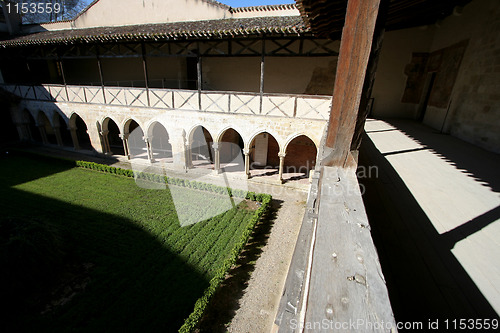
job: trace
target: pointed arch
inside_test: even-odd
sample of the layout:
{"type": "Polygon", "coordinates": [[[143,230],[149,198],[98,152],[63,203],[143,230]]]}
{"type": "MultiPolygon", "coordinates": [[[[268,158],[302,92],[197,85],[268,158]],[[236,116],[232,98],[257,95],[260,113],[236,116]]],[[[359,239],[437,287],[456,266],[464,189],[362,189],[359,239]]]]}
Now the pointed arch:
{"type": "Polygon", "coordinates": [[[190,150],[189,151],[190,164],[194,167],[205,168],[213,169],[214,165],[215,153],[213,149],[213,138],[211,134],[203,125],[197,125],[191,129],[188,137],[190,150]]]}
{"type": "Polygon", "coordinates": [[[42,138],[35,119],[30,111],[24,108],[23,113],[23,118],[26,125],[29,137],[29,140],[33,142],[42,143],[42,138]]]}
{"type": "Polygon", "coordinates": [[[72,134],[74,142],[73,143],[75,149],[79,149],[94,150],[88,132],[88,128],[86,123],[80,115],[74,112],[73,112],[70,117],[68,122],[68,126],[70,130],[75,132],[72,134]]]}
{"type": "Polygon", "coordinates": [[[310,171],[314,169],[317,157],[317,147],[313,140],[307,135],[300,134],[292,136],[287,142],[284,149],[286,154],[284,160],[284,172],[295,179],[305,178],[309,177],[310,171]]]}
{"type": "Polygon", "coordinates": [[[155,161],[166,163],[173,163],[173,157],[172,146],[170,142],[170,137],[166,128],[160,121],[154,121],[150,123],[147,129],[147,136],[149,140],[150,148],[155,161]]]}
{"type": "Polygon", "coordinates": [[[243,158],[243,149],[245,148],[244,141],[241,135],[238,131],[231,127],[229,127],[222,132],[218,141],[219,157],[220,165],[222,169],[227,172],[232,171],[245,171],[245,164],[243,158]]]}
{"type": "Polygon", "coordinates": [[[59,112],[55,111],[53,115],[53,119],[54,129],[57,133],[58,132],[60,139],[60,143],[62,146],[71,147],[73,146],[73,140],[72,140],[70,131],[68,127],[68,121],[67,117],[63,114],[59,112]]]}
{"type": "MultiPolygon", "coordinates": [[[[121,133],[119,128],[116,122],[110,117],[106,117],[102,122],[102,126],[103,140],[108,143],[107,148],[105,151],[106,154],[116,154],[125,156],[125,151],[121,137],[121,133]]],[[[102,146],[106,147],[106,143],[102,146]]]]}
{"type": "Polygon", "coordinates": [[[42,111],[40,109],[37,116],[38,120],[38,124],[42,130],[41,137],[42,135],[42,141],[47,141],[43,143],[53,144],[57,144],[57,142],[55,130],[52,125],[50,121],[48,116],[42,111]],[[46,136],[46,140],[44,140],[44,135],[46,136]]]}

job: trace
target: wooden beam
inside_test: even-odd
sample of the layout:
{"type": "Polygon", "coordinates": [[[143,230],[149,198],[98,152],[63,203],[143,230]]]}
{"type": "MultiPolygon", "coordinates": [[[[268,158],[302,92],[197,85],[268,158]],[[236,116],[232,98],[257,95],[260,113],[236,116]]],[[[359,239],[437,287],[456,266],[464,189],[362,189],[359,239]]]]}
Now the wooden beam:
{"type": "Polygon", "coordinates": [[[356,156],[360,146],[366,120],[367,117],[370,110],[370,104],[369,102],[371,98],[377,67],[385,32],[385,25],[389,4],[389,0],[381,0],[373,38],[372,46],[362,91],[356,123],[353,138],[351,144],[351,149],[356,156]]]}
{"type": "Polygon", "coordinates": [[[99,55],[99,51],[100,50],[96,49],[96,55],[98,67],[99,74],[101,85],[103,96],[103,100],[106,105],[106,98],[104,86],[103,74],[102,67],[99,55]]]}
{"type": "Polygon", "coordinates": [[[326,166],[346,166],[349,155],[351,143],[354,132],[360,100],[362,90],[369,57],[371,49],[373,35],[379,7],[380,0],[349,0],[346,13],[345,24],[343,29],[331,110],[322,164],[326,166]]]}
{"type": "Polygon", "coordinates": [[[149,107],[150,105],[149,87],[148,80],[149,82],[148,74],[147,63],[146,58],[145,45],[143,41],[141,44],[142,59],[143,65],[143,69],[145,81],[145,85],[147,98],[147,103],[149,107]]]}
{"type": "Polygon", "coordinates": [[[266,39],[262,38],[262,48],[261,55],[260,74],[260,86],[259,90],[260,94],[260,108],[259,113],[262,113],[263,107],[263,103],[264,83],[265,63],[265,40],[266,39]]]}
{"type": "Polygon", "coordinates": [[[199,110],[202,110],[201,91],[202,91],[202,59],[200,54],[200,50],[199,43],[197,43],[197,82],[198,98],[199,110]]]}

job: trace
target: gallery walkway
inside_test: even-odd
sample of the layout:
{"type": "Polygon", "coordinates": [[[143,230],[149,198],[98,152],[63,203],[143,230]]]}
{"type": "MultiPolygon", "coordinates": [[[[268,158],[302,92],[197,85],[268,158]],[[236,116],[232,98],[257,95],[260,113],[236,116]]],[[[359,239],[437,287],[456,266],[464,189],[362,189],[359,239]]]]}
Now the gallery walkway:
{"type": "Polygon", "coordinates": [[[440,329],[444,327],[444,321],[463,318],[497,318],[500,311],[500,174],[500,156],[483,150],[475,146],[412,121],[396,120],[385,121],[368,119],[365,128],[366,134],[360,156],[360,166],[378,165],[378,175],[363,179],[362,168],[358,173],[362,186],[366,186],[365,204],[372,229],[372,233],[386,279],[395,316],[397,321],[423,321],[425,326],[431,320],[441,319],[440,329]]]}

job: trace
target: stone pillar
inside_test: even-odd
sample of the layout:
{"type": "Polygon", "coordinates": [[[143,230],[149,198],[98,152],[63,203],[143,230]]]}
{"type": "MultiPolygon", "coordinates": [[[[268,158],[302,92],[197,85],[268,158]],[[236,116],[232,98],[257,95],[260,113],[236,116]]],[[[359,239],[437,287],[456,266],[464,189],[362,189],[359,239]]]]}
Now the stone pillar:
{"type": "Polygon", "coordinates": [[[155,162],[153,154],[152,146],[151,145],[152,137],[150,137],[144,136],[143,139],[146,145],[147,153],[147,155],[149,163],[153,163],[155,162]]]}
{"type": "Polygon", "coordinates": [[[29,128],[29,124],[24,122],[18,122],[20,123],[15,123],[18,134],[21,141],[30,141],[32,137],[29,128]]]}
{"type": "Polygon", "coordinates": [[[214,151],[215,156],[214,157],[214,173],[218,174],[221,172],[220,167],[220,159],[219,144],[218,142],[214,142],[212,145],[212,147],[214,151]]]}
{"type": "Polygon", "coordinates": [[[279,182],[282,183],[283,183],[283,175],[284,161],[286,154],[287,153],[281,152],[278,155],[280,160],[279,165],[279,182]]]}
{"type": "MultiPolygon", "coordinates": [[[[131,156],[130,156],[128,140],[130,133],[126,133],[124,134],[120,134],[119,136],[122,140],[123,145],[124,149],[124,154],[130,161],[131,156]]],[[[108,139],[106,134],[106,142],[108,142],[108,146],[109,148],[109,144],[108,139]]]]}
{"type": "Polygon", "coordinates": [[[74,147],[75,150],[80,150],[80,148],[77,133],[77,127],[71,127],[69,128],[72,140],[74,147]]]}
{"type": "Polygon", "coordinates": [[[245,174],[248,180],[249,177],[250,179],[250,155],[249,157],[250,150],[248,149],[243,149],[244,156],[245,168],[245,174]]]}
{"type": "Polygon", "coordinates": [[[39,125],[41,124],[37,125],[38,128],[42,139],[42,143],[46,145],[49,143],[48,140],[44,125],[39,125]]]}
{"type": "Polygon", "coordinates": [[[190,143],[186,142],[185,144],[186,162],[186,169],[193,168],[192,157],[191,147],[190,143]]]}
{"type": "Polygon", "coordinates": [[[104,154],[109,155],[113,154],[112,153],[110,149],[110,147],[108,137],[109,131],[107,130],[103,131],[100,132],[100,133],[102,137],[103,142],[104,154]]]}
{"type": "Polygon", "coordinates": [[[60,130],[60,126],[55,126],[53,127],[56,138],[57,145],[59,146],[63,146],[63,143],[60,130]]]}

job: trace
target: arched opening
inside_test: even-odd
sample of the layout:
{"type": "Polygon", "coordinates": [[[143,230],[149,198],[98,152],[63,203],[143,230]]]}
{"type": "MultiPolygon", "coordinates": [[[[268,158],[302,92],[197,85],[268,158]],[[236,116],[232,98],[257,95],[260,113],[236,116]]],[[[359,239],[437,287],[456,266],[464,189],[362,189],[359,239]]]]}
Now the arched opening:
{"type": "Polygon", "coordinates": [[[73,147],[73,143],[71,138],[71,134],[66,123],[66,122],[62,116],[57,111],[54,116],[54,124],[59,128],[55,128],[56,131],[59,130],[62,145],[68,147],[73,147]]]}
{"type": "Polygon", "coordinates": [[[139,125],[135,120],[129,120],[125,125],[124,131],[126,135],[128,132],[128,137],[127,139],[129,154],[131,158],[139,158],[148,159],[148,152],[146,143],[144,140],[144,133],[142,129],[139,125]]]}
{"type": "Polygon", "coordinates": [[[42,143],[42,138],[39,130],[36,124],[35,120],[29,111],[25,109],[24,112],[24,117],[26,122],[27,130],[28,130],[29,140],[33,142],[42,143]]]}
{"type": "Polygon", "coordinates": [[[52,144],[57,144],[57,141],[55,131],[50,122],[48,118],[43,111],[39,111],[38,116],[39,124],[45,133],[47,139],[47,143],[52,144]]]}
{"type": "Polygon", "coordinates": [[[205,127],[201,126],[197,126],[192,132],[190,139],[190,146],[191,162],[193,167],[202,168],[213,169],[215,154],[213,150],[213,139],[211,135],[205,127]]]}
{"type": "Polygon", "coordinates": [[[286,147],[286,155],[284,161],[284,173],[283,178],[286,180],[292,180],[308,178],[311,170],[315,167],[317,152],[316,146],[310,138],[304,135],[300,135],[292,140],[286,147]]]}
{"type": "Polygon", "coordinates": [[[92,146],[90,138],[88,134],[88,129],[86,124],[82,118],[77,114],[73,114],[70,121],[70,124],[74,124],[76,128],[76,138],[78,141],[79,148],[82,149],[93,150],[93,146],[92,146]]]}
{"type": "Polygon", "coordinates": [[[220,140],[219,147],[219,154],[220,166],[225,172],[244,171],[245,169],[244,161],[243,156],[244,142],[240,134],[235,130],[230,128],[225,131],[220,140]]]}
{"type": "Polygon", "coordinates": [[[107,141],[109,144],[109,151],[105,152],[109,154],[120,155],[125,155],[122,138],[121,140],[120,135],[120,131],[116,123],[110,118],[106,118],[103,123],[103,132],[106,137],[107,135],[107,141]]]}
{"type": "Polygon", "coordinates": [[[262,132],[255,136],[250,144],[250,149],[249,153],[250,161],[249,168],[251,177],[259,176],[270,176],[278,174],[279,162],[279,158],[278,154],[280,150],[277,140],[269,132],[262,132]]]}
{"type": "Polygon", "coordinates": [[[173,161],[172,145],[170,143],[170,139],[167,131],[163,125],[158,122],[154,122],[149,128],[148,132],[148,136],[150,140],[150,147],[154,160],[158,162],[168,163],[172,163],[173,161]]]}

